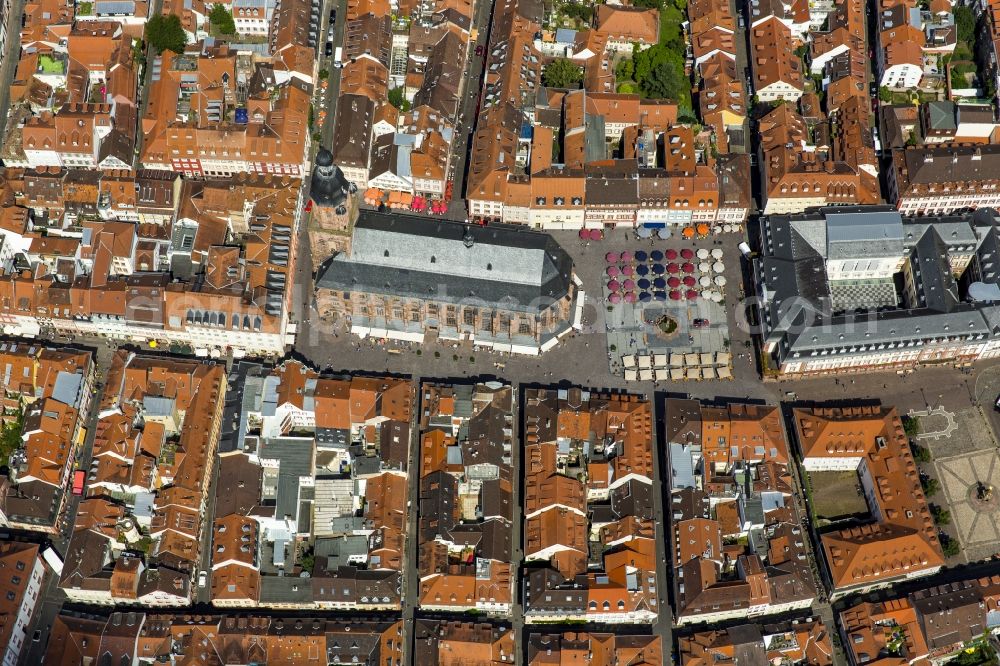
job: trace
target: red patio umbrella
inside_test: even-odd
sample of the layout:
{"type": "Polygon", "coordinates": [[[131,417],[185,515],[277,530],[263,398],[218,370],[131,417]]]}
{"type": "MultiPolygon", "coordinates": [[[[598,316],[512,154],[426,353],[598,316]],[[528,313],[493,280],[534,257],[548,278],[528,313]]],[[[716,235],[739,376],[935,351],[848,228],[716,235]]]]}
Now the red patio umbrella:
{"type": "Polygon", "coordinates": [[[612,265],[607,267],[606,272],[608,276],[613,278],[619,276],[620,272],[617,266],[612,265]]]}
{"type": "Polygon", "coordinates": [[[672,300],[680,300],[681,298],[681,292],[677,290],[671,290],[669,293],[669,298],[672,300]]]}
{"type": "Polygon", "coordinates": [[[692,276],[684,276],[683,281],[686,286],[691,287],[695,286],[697,283],[696,279],[692,276]]]}
{"type": "Polygon", "coordinates": [[[630,291],[634,290],[636,285],[634,281],[630,279],[627,279],[622,282],[622,288],[626,291],[630,291]]]}
{"type": "Polygon", "coordinates": [[[621,253],[620,257],[620,261],[624,263],[632,262],[633,258],[632,252],[626,250],[621,253]]]}
{"type": "Polygon", "coordinates": [[[585,229],[580,229],[579,234],[580,239],[584,239],[585,240],[589,239],[589,230],[585,229]]]}
{"type": "Polygon", "coordinates": [[[673,276],[667,279],[667,285],[671,288],[676,288],[680,286],[681,282],[679,278],[673,276]]]}
{"type": "Polygon", "coordinates": [[[689,259],[693,258],[694,254],[692,250],[688,248],[683,248],[680,253],[682,258],[689,259]]]}
{"type": "Polygon", "coordinates": [[[635,303],[637,299],[636,295],[633,291],[629,291],[624,294],[624,298],[625,302],[630,303],[635,303]]]}
{"type": "Polygon", "coordinates": [[[616,293],[612,293],[609,298],[609,301],[614,304],[620,303],[621,301],[621,297],[620,295],[616,293]]]}
{"type": "Polygon", "coordinates": [[[635,274],[635,269],[630,265],[626,265],[621,268],[621,274],[627,276],[631,276],[635,274]]]}
{"type": "Polygon", "coordinates": [[[676,274],[681,270],[677,263],[669,263],[666,268],[668,273],[672,275],[676,274]]]}
{"type": "Polygon", "coordinates": [[[610,291],[615,292],[619,291],[621,287],[620,283],[616,280],[612,280],[608,282],[608,287],[610,291]]]}
{"type": "Polygon", "coordinates": [[[685,295],[686,295],[687,300],[696,300],[698,296],[698,292],[694,290],[688,290],[685,295]]]}
{"type": "Polygon", "coordinates": [[[678,255],[677,251],[673,249],[667,249],[665,252],[665,257],[669,260],[675,260],[678,255]]]}
{"type": "Polygon", "coordinates": [[[695,270],[695,266],[689,262],[685,262],[681,267],[682,271],[686,273],[691,273],[695,270]]]}
{"type": "Polygon", "coordinates": [[[616,263],[619,261],[619,257],[618,253],[614,252],[608,252],[606,255],[606,262],[610,264],[616,263]]]}
{"type": "Polygon", "coordinates": [[[603,236],[602,230],[598,229],[594,229],[590,230],[590,240],[601,240],[603,236]]]}

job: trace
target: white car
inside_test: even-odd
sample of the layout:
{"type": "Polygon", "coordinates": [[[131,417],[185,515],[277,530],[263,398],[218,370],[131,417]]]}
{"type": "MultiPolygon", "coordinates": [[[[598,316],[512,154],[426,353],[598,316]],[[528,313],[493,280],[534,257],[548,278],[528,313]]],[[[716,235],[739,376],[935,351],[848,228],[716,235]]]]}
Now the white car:
{"type": "Polygon", "coordinates": [[[207,571],[200,571],[198,578],[198,588],[205,588],[207,584],[207,571]]]}

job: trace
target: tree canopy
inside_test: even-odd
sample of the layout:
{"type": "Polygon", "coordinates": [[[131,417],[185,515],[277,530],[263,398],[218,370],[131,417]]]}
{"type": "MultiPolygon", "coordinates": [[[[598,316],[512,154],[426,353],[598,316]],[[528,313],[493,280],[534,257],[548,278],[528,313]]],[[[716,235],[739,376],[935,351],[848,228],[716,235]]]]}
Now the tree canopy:
{"type": "Polygon", "coordinates": [[[634,76],[642,95],[648,98],[673,100],[680,107],[691,109],[691,84],[685,72],[683,55],[663,45],[658,45],[636,53],[633,60],[634,76]]]}
{"type": "Polygon", "coordinates": [[[583,79],[583,73],[581,68],[566,58],[557,58],[546,66],[543,72],[543,82],[547,87],[560,88],[576,88],[583,79]]]}
{"type": "Polygon", "coordinates": [[[976,19],[972,10],[967,6],[962,5],[953,7],[953,13],[957,28],[957,34],[958,40],[972,44],[975,39],[976,19]]]}
{"type": "Polygon", "coordinates": [[[154,47],[159,55],[167,49],[176,53],[182,53],[187,42],[187,36],[177,15],[171,14],[166,15],[156,14],[146,22],[145,31],[145,40],[154,47]]]}
{"type": "Polygon", "coordinates": [[[235,23],[232,15],[222,4],[214,4],[210,12],[209,19],[212,24],[215,25],[221,34],[231,35],[236,33],[235,23]]]}

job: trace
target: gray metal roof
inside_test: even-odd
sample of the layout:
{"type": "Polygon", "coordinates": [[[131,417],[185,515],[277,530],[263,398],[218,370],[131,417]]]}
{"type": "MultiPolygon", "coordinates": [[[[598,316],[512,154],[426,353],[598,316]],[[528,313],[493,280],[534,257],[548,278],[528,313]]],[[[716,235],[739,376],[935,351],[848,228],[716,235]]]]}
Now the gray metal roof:
{"type": "Polygon", "coordinates": [[[52,393],[52,398],[68,406],[77,407],[81,396],[80,391],[83,380],[83,374],[58,371],[52,393]]]}
{"type": "Polygon", "coordinates": [[[826,215],[827,259],[847,259],[871,257],[901,256],[903,248],[903,234],[901,217],[898,212],[888,211],[830,213],[826,215]]]}
{"type": "Polygon", "coordinates": [[[133,15],[135,11],[135,2],[130,0],[98,0],[95,4],[95,15],[133,15]]]}
{"type": "Polygon", "coordinates": [[[313,475],[314,469],[314,444],[311,438],[262,438],[258,455],[263,459],[278,459],[279,467],[275,505],[275,515],[280,518],[284,516],[297,516],[300,477],[313,475]]]}
{"type": "Polygon", "coordinates": [[[568,255],[549,235],[506,225],[472,226],[409,215],[375,213],[363,211],[354,231],[351,254],[337,254],[319,269],[318,288],[391,294],[406,297],[454,302],[481,303],[532,312],[544,309],[567,293],[571,282],[572,264],[568,255]]]}

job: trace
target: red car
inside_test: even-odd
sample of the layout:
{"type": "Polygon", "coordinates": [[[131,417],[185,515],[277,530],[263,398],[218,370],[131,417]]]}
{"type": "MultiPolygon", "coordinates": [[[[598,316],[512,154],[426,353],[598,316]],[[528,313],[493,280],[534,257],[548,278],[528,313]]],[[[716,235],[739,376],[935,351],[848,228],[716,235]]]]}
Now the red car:
{"type": "Polygon", "coordinates": [[[475,50],[475,55],[478,56],[482,56],[484,50],[482,45],[478,45],[475,50]]]}
{"type": "Polygon", "coordinates": [[[83,496],[86,474],[85,470],[76,470],[74,473],[72,488],[72,494],[78,496],[83,496]]]}
{"type": "Polygon", "coordinates": [[[710,324],[709,319],[699,318],[695,318],[692,323],[693,328],[708,328],[710,324]]]}

